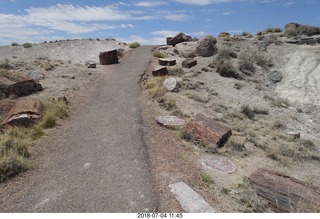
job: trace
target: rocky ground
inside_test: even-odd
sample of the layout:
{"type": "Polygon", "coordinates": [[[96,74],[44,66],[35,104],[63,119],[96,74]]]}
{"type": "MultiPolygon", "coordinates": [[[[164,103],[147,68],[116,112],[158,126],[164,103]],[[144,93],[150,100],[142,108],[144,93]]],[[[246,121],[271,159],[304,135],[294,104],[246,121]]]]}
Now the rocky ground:
{"type": "MultiPolygon", "coordinates": [[[[144,85],[146,95],[149,93],[148,106],[154,109],[153,117],[147,116],[145,120],[150,126],[146,134],[146,141],[151,145],[151,163],[155,166],[157,180],[163,199],[172,200],[172,196],[167,189],[168,184],[183,181],[204,196],[207,201],[219,211],[226,212],[264,212],[273,211],[265,205],[264,200],[257,197],[248,183],[247,179],[257,168],[262,168],[279,171],[303,181],[320,187],[319,174],[320,139],[318,83],[320,74],[319,44],[307,45],[301,45],[286,43],[290,40],[281,33],[269,33],[258,36],[238,36],[226,39],[218,38],[215,55],[208,57],[201,57],[196,54],[197,42],[185,42],[172,46],[166,46],[158,47],[156,55],[177,60],[177,65],[168,67],[169,75],[159,79],[151,76],[151,72],[158,64],[158,58],[154,58],[150,68],[148,82],[144,85]],[[232,129],[233,134],[225,146],[217,150],[211,150],[180,138],[182,129],[172,130],[155,125],[155,117],[163,115],[175,115],[188,121],[200,112],[232,129]],[[153,83],[160,81],[159,86],[168,76],[176,79],[178,83],[177,88],[173,91],[165,93],[162,100],[149,98],[154,95],[153,83]],[[217,160],[222,159],[237,166],[237,170],[233,172],[223,171],[209,168],[204,164],[209,159],[217,160]],[[194,58],[198,64],[191,68],[182,68],[182,62],[187,58],[194,58]],[[294,139],[292,133],[300,133],[301,139],[294,139]],[[170,102],[175,107],[168,107],[164,103],[170,102]]],[[[164,210],[178,211],[177,206],[169,202],[162,206],[164,210]]]]}

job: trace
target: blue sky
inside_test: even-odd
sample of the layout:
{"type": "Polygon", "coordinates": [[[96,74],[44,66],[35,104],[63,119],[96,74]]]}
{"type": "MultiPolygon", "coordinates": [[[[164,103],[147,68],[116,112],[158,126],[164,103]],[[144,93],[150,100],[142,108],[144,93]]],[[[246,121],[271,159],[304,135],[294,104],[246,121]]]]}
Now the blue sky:
{"type": "Polygon", "coordinates": [[[0,0],[0,45],[9,45],[13,42],[21,43],[28,42],[36,43],[53,40],[81,38],[114,38],[120,41],[131,42],[137,41],[143,44],[164,44],[166,36],[171,36],[179,32],[184,32],[194,37],[200,37],[207,34],[211,34],[215,36],[224,31],[233,34],[239,34],[243,32],[255,33],[268,27],[278,27],[283,28],[285,24],[292,22],[320,26],[320,0],[314,0],[196,0],[174,0],[164,1],[160,0],[152,1],[146,0],[116,1],[94,0],[96,1],[72,0],[65,1],[57,0],[0,0]]]}

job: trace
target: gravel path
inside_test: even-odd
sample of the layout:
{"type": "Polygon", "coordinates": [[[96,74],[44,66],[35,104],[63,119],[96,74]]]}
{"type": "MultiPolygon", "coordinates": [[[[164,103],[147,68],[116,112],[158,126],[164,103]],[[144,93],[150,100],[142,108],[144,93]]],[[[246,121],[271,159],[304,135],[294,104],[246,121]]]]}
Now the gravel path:
{"type": "Polygon", "coordinates": [[[133,51],[131,55],[121,63],[113,67],[113,72],[104,80],[99,83],[95,90],[80,110],[76,120],[69,122],[66,129],[63,133],[57,132],[61,136],[55,136],[56,142],[54,148],[41,163],[41,169],[32,171],[32,175],[19,190],[19,197],[10,205],[9,212],[133,212],[156,211],[159,205],[157,195],[155,191],[153,177],[149,165],[146,145],[143,140],[143,131],[141,115],[141,107],[139,103],[140,91],[138,83],[139,77],[147,68],[150,61],[152,47],[144,46],[133,51]]]}

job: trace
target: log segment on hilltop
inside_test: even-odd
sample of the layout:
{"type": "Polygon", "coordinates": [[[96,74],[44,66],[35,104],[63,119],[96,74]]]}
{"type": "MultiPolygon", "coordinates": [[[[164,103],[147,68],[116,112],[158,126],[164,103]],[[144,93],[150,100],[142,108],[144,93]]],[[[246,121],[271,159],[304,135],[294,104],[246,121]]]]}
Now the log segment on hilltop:
{"type": "Polygon", "coordinates": [[[260,168],[255,171],[249,178],[258,195],[263,197],[267,199],[276,212],[320,212],[320,188],[294,178],[283,173],[271,170],[262,169],[260,168]]]}
{"type": "Polygon", "coordinates": [[[99,56],[99,60],[101,65],[108,65],[117,64],[119,63],[118,58],[118,51],[116,50],[113,50],[105,52],[100,52],[99,56]]]}

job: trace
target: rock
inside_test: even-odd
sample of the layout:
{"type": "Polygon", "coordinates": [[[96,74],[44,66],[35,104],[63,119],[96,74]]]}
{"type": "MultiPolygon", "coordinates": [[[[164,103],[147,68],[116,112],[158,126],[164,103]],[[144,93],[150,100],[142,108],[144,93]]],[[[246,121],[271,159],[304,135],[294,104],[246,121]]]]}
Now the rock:
{"type": "Polygon", "coordinates": [[[44,80],[45,79],[45,75],[43,73],[39,73],[39,72],[34,71],[32,72],[31,72],[27,75],[34,80],[39,81],[40,80],[44,80]]]}
{"type": "Polygon", "coordinates": [[[196,50],[197,46],[197,42],[183,42],[185,43],[181,43],[175,46],[175,50],[174,50],[176,54],[177,54],[181,57],[186,58],[191,58],[196,57],[197,52],[196,50]]]}
{"type": "Polygon", "coordinates": [[[190,68],[197,65],[197,60],[196,60],[192,58],[189,58],[185,59],[182,63],[182,67],[185,68],[190,68]]]}
{"type": "Polygon", "coordinates": [[[185,121],[184,120],[179,118],[175,116],[158,116],[160,117],[156,117],[156,122],[160,125],[165,127],[170,128],[176,127],[184,125],[185,121]]]}
{"type": "Polygon", "coordinates": [[[281,81],[283,77],[281,72],[279,71],[273,71],[269,74],[269,78],[273,83],[277,83],[281,82],[281,81]]]}
{"type": "Polygon", "coordinates": [[[225,32],[221,32],[218,36],[218,39],[223,40],[225,41],[230,40],[230,35],[231,37],[230,33],[225,32]]]}
{"type": "Polygon", "coordinates": [[[164,87],[169,91],[171,91],[175,89],[177,85],[177,83],[176,79],[171,77],[172,78],[167,78],[164,82],[164,87]]]}
{"type": "Polygon", "coordinates": [[[88,68],[97,68],[96,65],[96,63],[94,62],[89,62],[87,65],[88,68]]]}
{"type": "Polygon", "coordinates": [[[172,66],[176,65],[176,60],[171,58],[160,58],[158,59],[159,65],[166,66],[172,66]]]}
{"type": "Polygon", "coordinates": [[[164,76],[168,74],[168,70],[167,67],[163,66],[159,66],[161,65],[157,66],[156,66],[152,72],[152,75],[155,76],[164,76]]]}
{"type": "Polygon", "coordinates": [[[292,131],[293,132],[287,132],[287,134],[291,136],[295,139],[300,139],[301,133],[300,132],[296,132],[292,131]]]}
{"type": "Polygon", "coordinates": [[[198,55],[204,57],[209,57],[214,55],[217,51],[216,45],[217,41],[217,39],[211,35],[207,35],[198,41],[196,49],[198,55]]]}
{"type": "Polygon", "coordinates": [[[300,24],[292,22],[290,23],[289,23],[285,25],[284,30],[285,32],[289,31],[293,31],[297,29],[300,25],[300,24]]]}
{"type": "Polygon", "coordinates": [[[117,49],[117,51],[118,59],[122,58],[124,56],[125,52],[125,50],[121,48],[117,49]]]}

